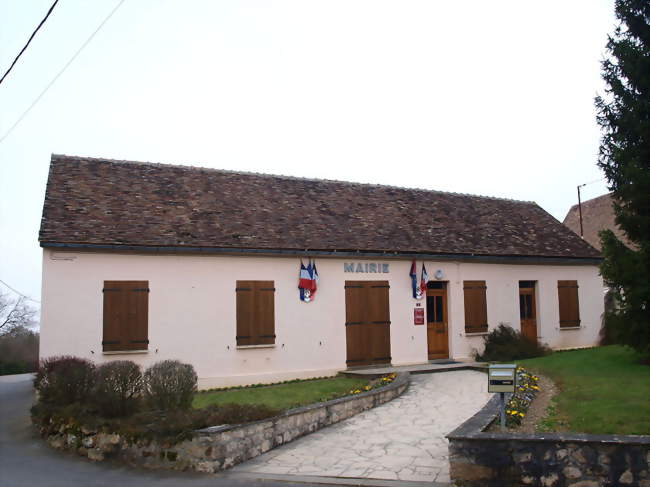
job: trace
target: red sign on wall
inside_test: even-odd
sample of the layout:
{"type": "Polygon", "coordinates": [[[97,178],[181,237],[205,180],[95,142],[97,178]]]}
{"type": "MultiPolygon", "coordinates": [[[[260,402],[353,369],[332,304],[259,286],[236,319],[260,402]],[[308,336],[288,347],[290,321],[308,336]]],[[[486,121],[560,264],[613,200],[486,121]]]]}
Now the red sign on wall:
{"type": "Polygon", "coordinates": [[[423,325],[424,323],[424,309],[422,308],[415,308],[414,311],[414,325],[423,325]]]}

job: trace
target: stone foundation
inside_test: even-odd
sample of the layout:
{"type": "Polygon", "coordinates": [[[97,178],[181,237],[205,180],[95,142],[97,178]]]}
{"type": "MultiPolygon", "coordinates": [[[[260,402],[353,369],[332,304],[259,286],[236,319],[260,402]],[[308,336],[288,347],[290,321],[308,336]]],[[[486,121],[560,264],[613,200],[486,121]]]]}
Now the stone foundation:
{"type": "Polygon", "coordinates": [[[496,416],[498,411],[498,397],[494,397],[481,411],[447,436],[449,440],[450,468],[451,479],[459,486],[499,486],[588,487],[613,486],[650,487],[650,436],[567,434],[552,433],[544,434],[488,433],[485,430],[496,416]]]}
{"type": "Polygon", "coordinates": [[[93,431],[85,429],[69,431],[63,425],[58,433],[47,436],[46,441],[54,448],[74,451],[95,461],[113,458],[138,466],[179,470],[192,470],[211,473],[226,469],[262,454],[276,447],[389,401],[402,394],[408,387],[410,380],[408,373],[400,373],[392,383],[384,387],[359,394],[290,410],[276,417],[247,424],[216,426],[196,431],[191,439],[173,445],[165,442],[146,440],[131,441],[117,434],[93,431]]]}

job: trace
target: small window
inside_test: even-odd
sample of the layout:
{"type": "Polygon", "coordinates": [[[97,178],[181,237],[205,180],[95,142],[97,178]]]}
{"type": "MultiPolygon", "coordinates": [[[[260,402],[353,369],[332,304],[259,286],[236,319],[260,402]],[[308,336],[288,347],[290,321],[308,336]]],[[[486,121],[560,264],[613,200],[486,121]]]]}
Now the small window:
{"type": "Polygon", "coordinates": [[[102,345],[103,351],[121,351],[148,350],[148,305],[149,285],[148,281],[104,281],[103,294],[103,334],[102,345]]]}
{"type": "Polygon", "coordinates": [[[275,345],[274,304],[274,281],[236,281],[236,311],[237,315],[236,332],[236,340],[237,346],[259,345],[275,345]]]}
{"type": "Polygon", "coordinates": [[[580,325],[579,303],[578,294],[578,283],[574,280],[560,280],[558,284],[559,316],[559,323],[561,328],[579,327],[580,325]]]}
{"type": "Polygon", "coordinates": [[[427,283],[427,288],[430,289],[446,289],[446,282],[444,281],[430,281],[428,282],[427,283]]]}
{"type": "Polygon", "coordinates": [[[519,294],[520,302],[520,319],[534,319],[533,299],[533,295],[529,294],[519,294]]]}
{"type": "Polygon", "coordinates": [[[465,323],[465,333],[479,333],[488,331],[487,314],[486,289],[486,285],[485,281],[464,281],[463,285],[464,291],[465,323]]]}
{"type": "Polygon", "coordinates": [[[535,288],[536,281],[519,281],[519,287],[520,289],[535,288]]]}

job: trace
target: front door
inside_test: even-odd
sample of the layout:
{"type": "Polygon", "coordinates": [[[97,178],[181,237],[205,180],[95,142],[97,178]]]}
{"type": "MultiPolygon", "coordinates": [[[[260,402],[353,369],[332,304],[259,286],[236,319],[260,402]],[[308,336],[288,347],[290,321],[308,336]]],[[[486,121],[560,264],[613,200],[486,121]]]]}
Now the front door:
{"type": "Polygon", "coordinates": [[[389,364],[391,360],[389,295],[389,281],[345,281],[346,309],[346,331],[347,365],[350,367],[375,364],[389,364]]]}
{"type": "Polygon", "coordinates": [[[428,360],[449,358],[448,331],[447,295],[446,282],[430,282],[428,285],[426,301],[427,307],[427,324],[428,360]]]}
{"type": "Polygon", "coordinates": [[[521,325],[521,332],[524,337],[532,341],[537,341],[536,305],[535,294],[535,281],[520,281],[519,290],[520,317],[521,325]]]}

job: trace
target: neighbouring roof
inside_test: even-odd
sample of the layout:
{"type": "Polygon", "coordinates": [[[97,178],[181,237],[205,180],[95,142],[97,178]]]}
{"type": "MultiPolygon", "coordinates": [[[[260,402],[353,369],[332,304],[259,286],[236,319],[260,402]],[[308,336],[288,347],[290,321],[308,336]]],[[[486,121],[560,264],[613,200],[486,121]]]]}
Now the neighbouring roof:
{"type": "Polygon", "coordinates": [[[43,246],[59,243],[176,247],[201,247],[243,249],[322,250],[500,256],[524,256],[584,258],[598,258],[600,254],[535,203],[417,189],[237,172],[194,167],[52,155],[39,239],[43,246]]]}
{"type": "MultiPolygon", "coordinates": [[[[616,225],[612,199],[611,194],[607,194],[582,202],[583,238],[591,245],[600,251],[601,245],[600,238],[598,234],[601,230],[608,229],[612,230],[618,239],[630,248],[634,248],[634,246],[629,240],[624,232],[616,225]]],[[[579,209],[577,203],[569,211],[564,219],[563,224],[565,225],[578,235],[580,235],[579,209]]]]}

